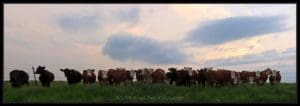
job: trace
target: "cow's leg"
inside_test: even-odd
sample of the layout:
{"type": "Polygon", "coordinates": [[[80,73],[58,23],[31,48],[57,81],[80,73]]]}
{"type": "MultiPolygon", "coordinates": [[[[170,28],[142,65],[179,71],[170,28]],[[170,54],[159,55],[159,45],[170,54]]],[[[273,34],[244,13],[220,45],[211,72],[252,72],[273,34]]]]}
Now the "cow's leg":
{"type": "Polygon", "coordinates": [[[29,86],[29,81],[26,81],[27,86],[29,86]]]}
{"type": "Polygon", "coordinates": [[[50,82],[48,82],[46,86],[49,88],[50,86],[50,82]]]}

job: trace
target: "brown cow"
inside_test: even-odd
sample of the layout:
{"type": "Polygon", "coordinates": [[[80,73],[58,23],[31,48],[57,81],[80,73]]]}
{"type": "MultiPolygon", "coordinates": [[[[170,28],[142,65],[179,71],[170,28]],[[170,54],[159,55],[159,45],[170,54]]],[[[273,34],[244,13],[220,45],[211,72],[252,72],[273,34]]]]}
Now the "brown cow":
{"type": "Polygon", "coordinates": [[[100,84],[107,85],[108,84],[108,80],[107,75],[108,71],[103,70],[99,70],[98,73],[98,77],[97,77],[100,84]]]}
{"type": "Polygon", "coordinates": [[[126,68],[118,68],[116,69],[109,69],[108,74],[107,72],[107,77],[110,85],[120,85],[118,84],[124,83],[125,86],[126,84],[126,82],[130,81],[132,84],[133,79],[134,81],[135,72],[133,71],[129,71],[124,69],[126,68]]]}
{"type": "Polygon", "coordinates": [[[273,69],[270,77],[269,80],[272,86],[273,85],[280,83],[281,79],[280,71],[274,70],[273,69]]]}
{"type": "Polygon", "coordinates": [[[152,74],[152,83],[164,83],[166,78],[165,71],[164,70],[159,68],[160,69],[156,69],[152,74]]]}
{"type": "Polygon", "coordinates": [[[255,82],[260,78],[260,74],[257,70],[257,72],[252,71],[254,72],[245,71],[241,71],[243,72],[240,72],[240,79],[242,82],[242,84],[247,83],[253,84],[255,82]]]}
{"type": "Polygon", "coordinates": [[[210,86],[213,86],[215,84],[221,84],[219,85],[223,86],[227,84],[228,84],[232,83],[230,84],[235,85],[237,84],[237,76],[236,72],[223,69],[218,69],[217,71],[213,70],[208,70],[206,76],[207,80],[207,84],[210,86]]]}
{"type": "Polygon", "coordinates": [[[95,83],[96,79],[96,77],[95,72],[94,74],[95,69],[86,69],[88,70],[84,70],[82,74],[82,77],[84,84],[90,84],[95,83]]]}

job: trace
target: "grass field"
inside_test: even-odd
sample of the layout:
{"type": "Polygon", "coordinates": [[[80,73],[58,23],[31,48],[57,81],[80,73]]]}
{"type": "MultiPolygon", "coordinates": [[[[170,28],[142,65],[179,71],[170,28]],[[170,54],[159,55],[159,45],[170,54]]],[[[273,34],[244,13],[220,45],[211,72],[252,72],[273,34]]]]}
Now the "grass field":
{"type": "Polygon", "coordinates": [[[63,81],[56,81],[52,83],[50,88],[42,88],[40,82],[38,82],[38,86],[34,86],[34,82],[30,82],[29,88],[26,85],[20,88],[12,88],[9,82],[5,81],[3,87],[3,102],[6,103],[297,103],[297,88],[296,84],[281,84],[276,86],[272,86],[268,84],[263,86],[243,86],[241,85],[233,87],[208,87],[204,88],[200,86],[185,87],[179,86],[175,86],[164,84],[136,84],[129,86],[102,86],[97,83],[88,86],[81,83],[76,85],[67,85],[67,83],[63,81]]]}

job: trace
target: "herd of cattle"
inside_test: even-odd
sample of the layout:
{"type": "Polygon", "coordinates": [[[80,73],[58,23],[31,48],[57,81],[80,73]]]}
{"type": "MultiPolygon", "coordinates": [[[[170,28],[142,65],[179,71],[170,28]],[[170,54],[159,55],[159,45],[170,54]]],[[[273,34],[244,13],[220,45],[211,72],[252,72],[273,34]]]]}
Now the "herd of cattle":
{"type": "MultiPolygon", "coordinates": [[[[98,75],[96,78],[95,69],[91,69],[83,70],[82,74],[77,70],[65,68],[66,69],[60,69],[65,75],[65,76],[69,85],[80,83],[82,79],[84,84],[90,84],[95,83],[97,78],[99,83],[105,85],[118,85],[122,83],[125,85],[128,84],[133,84],[133,82],[144,83],[168,83],[173,85],[174,81],[176,85],[190,86],[198,84],[204,86],[218,86],[233,85],[244,84],[248,83],[251,84],[264,85],[269,77],[269,82],[273,85],[279,83],[281,79],[280,71],[274,70],[268,68],[262,71],[243,71],[239,72],[225,69],[217,69],[215,70],[211,67],[207,67],[200,69],[195,70],[190,67],[184,67],[183,69],[178,69],[173,67],[169,68],[167,73],[165,70],[158,68],[159,69],[148,68],[133,70],[127,70],[124,68],[120,68],[105,70],[98,70],[98,75]]],[[[25,84],[29,85],[29,75],[25,71],[19,70],[13,70],[10,74],[10,82],[13,87],[19,87],[25,84]]],[[[35,74],[40,74],[39,79],[43,87],[50,87],[50,83],[54,81],[54,75],[52,72],[48,71],[42,66],[38,66],[36,70],[35,74]]]]}

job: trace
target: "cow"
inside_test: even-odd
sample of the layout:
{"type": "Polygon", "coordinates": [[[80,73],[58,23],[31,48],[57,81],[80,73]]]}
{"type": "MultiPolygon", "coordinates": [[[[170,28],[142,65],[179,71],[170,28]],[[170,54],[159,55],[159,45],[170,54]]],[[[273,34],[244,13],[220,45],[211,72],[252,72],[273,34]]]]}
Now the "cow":
{"type": "Polygon", "coordinates": [[[169,80],[170,78],[170,84],[172,85],[175,80],[175,84],[178,86],[182,86],[180,85],[186,86],[190,86],[190,80],[189,71],[187,71],[183,69],[177,70],[176,68],[170,67],[172,68],[168,68],[169,71],[171,71],[166,74],[166,75],[169,80]]]}
{"type": "Polygon", "coordinates": [[[63,73],[64,71],[65,76],[67,79],[68,84],[71,85],[76,84],[81,82],[82,78],[82,76],[80,72],[76,70],[72,69],[64,68],[66,69],[60,69],[63,73]]]}
{"type": "Polygon", "coordinates": [[[192,67],[184,67],[184,69],[183,70],[187,72],[188,72],[188,83],[187,81],[188,85],[194,84],[195,85],[197,81],[198,77],[198,72],[192,69],[192,67]]]}
{"type": "Polygon", "coordinates": [[[280,83],[281,79],[280,71],[274,70],[272,70],[272,72],[269,78],[269,80],[272,86],[273,85],[280,83]]]}
{"type": "Polygon", "coordinates": [[[170,71],[166,73],[166,76],[170,83],[170,85],[173,85],[173,82],[176,82],[176,76],[177,68],[172,67],[167,69],[170,71]]]}
{"type": "Polygon", "coordinates": [[[259,74],[261,75],[257,76],[259,78],[255,78],[258,79],[256,81],[257,85],[264,85],[266,82],[269,76],[272,72],[270,71],[273,71],[269,68],[265,69],[265,70],[260,72],[259,74]]]}
{"type": "Polygon", "coordinates": [[[137,69],[139,70],[135,71],[136,73],[137,81],[140,83],[151,83],[152,81],[152,75],[151,74],[153,73],[154,69],[152,68],[146,68],[142,69],[137,69]]]}
{"type": "Polygon", "coordinates": [[[28,87],[29,85],[29,76],[25,71],[21,70],[14,70],[12,71],[11,71],[9,75],[10,75],[10,79],[9,81],[11,84],[13,88],[18,88],[23,85],[26,84],[27,84],[28,87]]]}
{"type": "Polygon", "coordinates": [[[50,87],[50,83],[53,82],[55,77],[53,73],[49,71],[48,72],[45,68],[45,66],[38,66],[37,68],[37,72],[36,70],[35,74],[40,74],[39,79],[42,84],[43,87],[50,87]]]}
{"type": "Polygon", "coordinates": [[[98,77],[97,77],[100,84],[108,85],[106,84],[108,84],[108,80],[107,75],[108,71],[103,70],[99,70],[98,73],[98,77]]]}
{"type": "Polygon", "coordinates": [[[125,73],[125,77],[126,75],[125,79],[126,83],[125,81],[125,85],[128,83],[132,85],[134,81],[135,83],[137,80],[136,75],[136,71],[132,69],[130,70],[126,70],[125,73]]]}
{"type": "Polygon", "coordinates": [[[125,83],[131,82],[129,83],[133,84],[133,81],[136,80],[135,73],[136,72],[132,70],[128,71],[130,70],[125,70],[125,68],[118,68],[116,69],[109,69],[107,75],[108,80],[110,85],[118,85],[122,83],[124,83],[125,86],[127,84],[125,83]]]}
{"type": "Polygon", "coordinates": [[[241,72],[240,72],[239,76],[240,74],[240,79],[242,82],[242,84],[248,83],[252,84],[257,81],[260,77],[260,72],[258,71],[254,72],[256,71],[251,72],[249,71],[244,71],[244,70],[241,72]]]}
{"type": "Polygon", "coordinates": [[[218,85],[223,86],[229,84],[236,85],[238,82],[238,80],[236,72],[224,69],[220,69],[214,70],[210,69],[212,70],[208,70],[206,76],[207,80],[207,84],[210,86],[213,86],[215,84],[220,84],[218,85]]]}
{"type": "Polygon", "coordinates": [[[156,69],[152,74],[152,83],[164,83],[166,78],[165,71],[164,70],[159,68],[160,69],[156,69]]]}
{"type": "Polygon", "coordinates": [[[95,69],[86,69],[88,70],[84,70],[82,74],[82,77],[84,84],[91,84],[96,82],[96,77],[95,72],[94,74],[95,69]]]}
{"type": "Polygon", "coordinates": [[[198,74],[198,80],[197,78],[198,84],[201,84],[203,88],[204,86],[205,88],[205,83],[207,79],[206,77],[207,75],[206,76],[208,69],[206,68],[202,68],[197,70],[198,74]]]}

